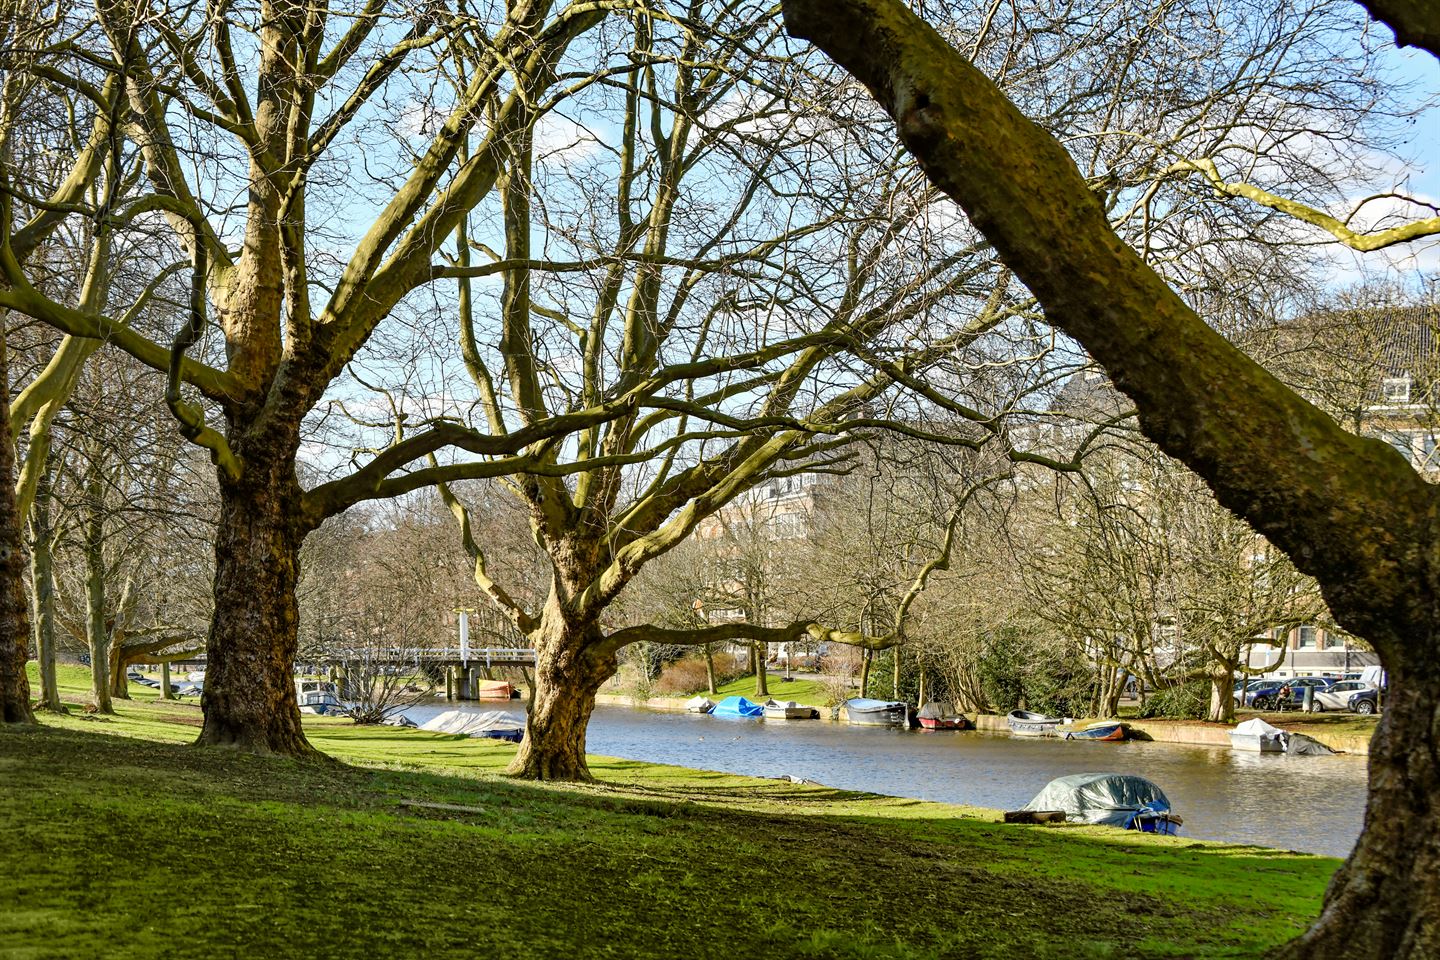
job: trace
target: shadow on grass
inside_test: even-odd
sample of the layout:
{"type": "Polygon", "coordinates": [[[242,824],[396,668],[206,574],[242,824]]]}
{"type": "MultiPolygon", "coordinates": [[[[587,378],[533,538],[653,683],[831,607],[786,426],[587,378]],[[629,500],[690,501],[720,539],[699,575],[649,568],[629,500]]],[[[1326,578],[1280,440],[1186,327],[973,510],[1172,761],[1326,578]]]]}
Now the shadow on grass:
{"type": "Polygon", "coordinates": [[[737,946],[798,957],[1074,957],[1253,956],[1294,934],[1313,913],[1335,861],[1239,847],[1156,840],[1110,830],[1007,826],[935,804],[597,757],[592,768],[603,781],[584,785],[533,784],[500,777],[512,750],[463,738],[325,725],[312,731],[317,747],[332,749],[346,763],[320,764],[192,748],[83,728],[0,733],[0,821],[15,840],[12,868],[0,874],[0,901],[16,907],[0,920],[0,954],[161,957],[184,935],[186,954],[295,955],[309,951],[385,957],[471,955],[480,941],[490,956],[733,956],[737,946]],[[404,752],[382,757],[346,753],[346,744],[393,744],[404,752]],[[400,807],[400,800],[465,805],[481,813],[400,807]],[[404,762],[404,770],[359,764],[404,762]],[[416,770],[419,763],[456,768],[416,770]]]}

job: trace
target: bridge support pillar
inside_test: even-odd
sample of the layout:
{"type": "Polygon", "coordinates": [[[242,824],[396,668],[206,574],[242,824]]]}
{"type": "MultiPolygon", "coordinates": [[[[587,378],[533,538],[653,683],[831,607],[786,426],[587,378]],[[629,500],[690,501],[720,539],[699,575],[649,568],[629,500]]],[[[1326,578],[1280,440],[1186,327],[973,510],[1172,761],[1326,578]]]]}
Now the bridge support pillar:
{"type": "Polygon", "coordinates": [[[456,699],[455,694],[455,686],[454,667],[446,666],[444,671],[445,673],[445,696],[447,701],[452,701],[456,699]]]}
{"type": "Polygon", "coordinates": [[[450,668],[455,676],[455,697],[459,700],[469,700],[474,699],[473,669],[463,665],[450,668]]]}

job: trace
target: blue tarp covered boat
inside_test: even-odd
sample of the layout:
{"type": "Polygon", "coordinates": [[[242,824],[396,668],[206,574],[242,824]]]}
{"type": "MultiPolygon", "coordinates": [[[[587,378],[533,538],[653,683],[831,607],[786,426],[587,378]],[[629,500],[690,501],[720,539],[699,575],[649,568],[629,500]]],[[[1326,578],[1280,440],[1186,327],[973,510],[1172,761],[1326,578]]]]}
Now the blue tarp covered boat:
{"type": "Polygon", "coordinates": [[[1067,820],[1173,835],[1178,833],[1183,818],[1171,812],[1170,802],[1161,788],[1143,777],[1111,773],[1090,773],[1063,777],[1052,781],[1022,809],[1026,811],[1064,811],[1067,820]]]}
{"type": "Polygon", "coordinates": [[[710,716],[738,718],[759,718],[763,716],[763,707],[741,696],[731,696],[723,699],[715,705],[710,716]]]}

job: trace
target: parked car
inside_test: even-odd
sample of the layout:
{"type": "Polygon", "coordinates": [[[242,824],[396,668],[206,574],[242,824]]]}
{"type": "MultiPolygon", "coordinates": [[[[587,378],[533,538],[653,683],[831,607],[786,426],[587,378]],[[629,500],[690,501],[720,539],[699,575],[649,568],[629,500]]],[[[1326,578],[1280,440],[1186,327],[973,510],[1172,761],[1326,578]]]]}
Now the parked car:
{"type": "Polygon", "coordinates": [[[1287,709],[1297,708],[1303,704],[1304,688],[1308,686],[1315,688],[1317,692],[1329,688],[1334,681],[1330,678],[1318,677],[1297,677],[1286,679],[1270,680],[1252,690],[1246,690],[1246,704],[1258,710],[1287,709]],[[1291,699],[1283,705],[1280,701],[1280,691],[1288,685],[1291,692],[1291,699]]]}
{"type": "Polygon", "coordinates": [[[1243,706],[1247,704],[1246,694],[1256,689],[1260,686],[1272,683],[1273,681],[1262,679],[1250,679],[1240,681],[1235,684],[1233,690],[1233,697],[1237,706],[1243,706]]]}
{"type": "Polygon", "coordinates": [[[1369,684],[1358,679],[1337,681],[1325,690],[1317,690],[1314,699],[1314,707],[1317,711],[1349,709],[1350,698],[1357,693],[1367,691],[1373,692],[1374,688],[1369,684]]]}
{"type": "Polygon", "coordinates": [[[1379,708],[1379,693],[1373,686],[1351,694],[1347,701],[1346,707],[1349,711],[1367,716],[1375,714],[1379,708]]]}

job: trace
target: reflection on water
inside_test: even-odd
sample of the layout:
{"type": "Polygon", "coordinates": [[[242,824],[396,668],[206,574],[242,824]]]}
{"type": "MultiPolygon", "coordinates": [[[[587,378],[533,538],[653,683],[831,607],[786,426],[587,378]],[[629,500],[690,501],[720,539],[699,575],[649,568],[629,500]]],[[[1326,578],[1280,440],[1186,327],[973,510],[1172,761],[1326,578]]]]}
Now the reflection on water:
{"type": "MultiPolygon", "coordinates": [[[[835,787],[1002,809],[1020,808],[1052,778],[1076,773],[1104,771],[1143,775],[1161,786],[1185,821],[1184,835],[1340,856],[1347,854],[1362,826],[1367,771],[1362,758],[1340,756],[1307,758],[1234,752],[1226,748],[1134,742],[1088,743],[1012,737],[1001,734],[907,731],[812,721],[767,722],[600,706],[591,721],[587,746],[591,753],[748,775],[801,777],[835,787]]],[[[453,705],[441,705],[407,710],[418,723],[453,705]]],[[[461,709],[488,712],[502,705],[465,704],[461,709]]],[[[518,704],[506,704],[507,712],[519,712],[518,704]]]]}

